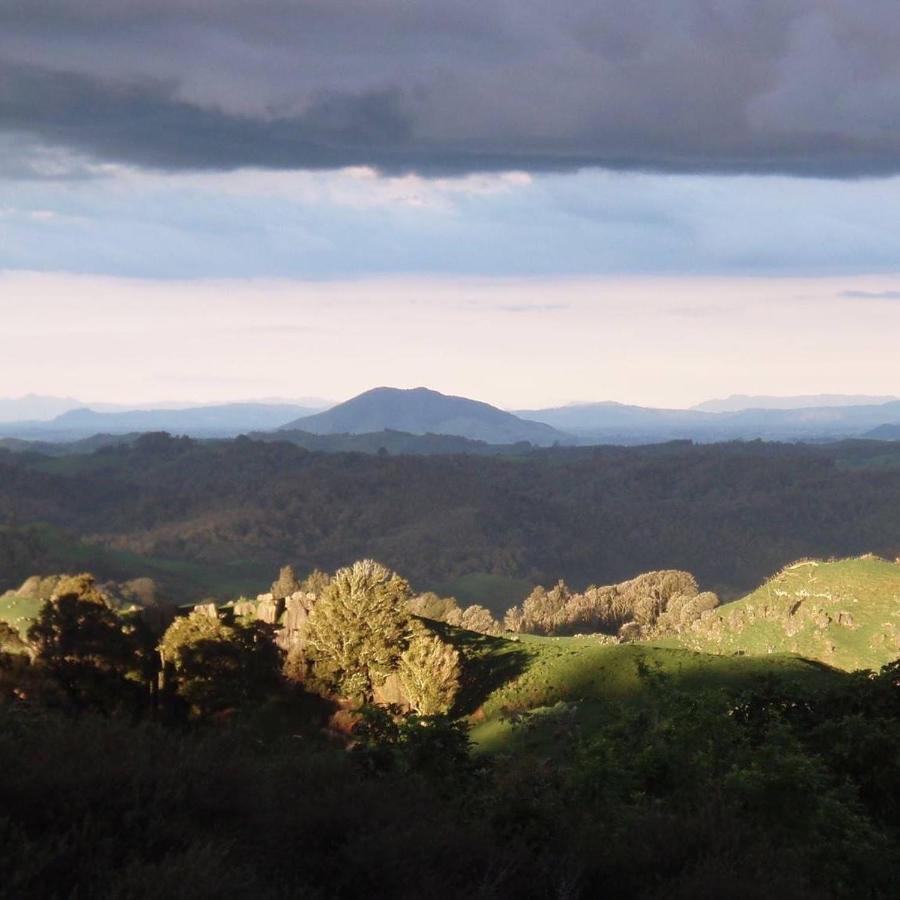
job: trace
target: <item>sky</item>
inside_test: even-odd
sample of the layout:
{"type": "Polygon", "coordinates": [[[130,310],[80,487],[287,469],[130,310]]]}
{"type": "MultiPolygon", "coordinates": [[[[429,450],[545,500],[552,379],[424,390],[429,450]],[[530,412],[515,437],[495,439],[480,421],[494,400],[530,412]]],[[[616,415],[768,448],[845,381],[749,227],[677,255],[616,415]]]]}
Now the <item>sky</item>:
{"type": "Polygon", "coordinates": [[[900,8],[894,0],[600,0],[256,0],[0,0],[0,397],[35,392],[126,403],[316,396],[340,400],[374,385],[427,386],[519,409],[595,399],[680,407],[730,393],[899,393],[900,281],[900,8]]]}

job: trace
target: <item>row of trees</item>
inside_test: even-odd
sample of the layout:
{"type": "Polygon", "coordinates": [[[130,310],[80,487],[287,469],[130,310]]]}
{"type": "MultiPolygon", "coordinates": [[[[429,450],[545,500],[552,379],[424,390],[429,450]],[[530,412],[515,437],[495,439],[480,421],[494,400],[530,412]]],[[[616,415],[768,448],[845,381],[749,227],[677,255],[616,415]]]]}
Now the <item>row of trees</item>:
{"type": "Polygon", "coordinates": [[[521,605],[508,610],[503,624],[507,631],[551,635],[599,632],[630,640],[676,634],[689,628],[703,613],[720,605],[718,597],[712,592],[700,592],[696,579],[690,573],[676,570],[664,570],[645,573],[620,584],[600,587],[592,586],[582,592],[572,592],[562,580],[549,590],[538,586],[521,605]]]}
{"type": "MultiPolygon", "coordinates": [[[[286,658],[274,639],[274,624],[220,612],[212,603],[199,606],[188,615],[177,617],[159,636],[136,609],[123,613],[110,607],[89,574],[62,580],[23,639],[5,623],[0,631],[0,649],[5,659],[5,693],[14,697],[47,700],[78,708],[92,707],[106,712],[126,708],[134,712],[154,710],[169,714],[178,709],[202,718],[258,702],[292,683],[331,699],[346,699],[355,703],[390,702],[427,716],[449,711],[459,689],[461,670],[460,654],[409,612],[410,589],[403,579],[369,559],[340,570],[332,577],[316,576],[321,591],[302,630],[301,637],[286,658]]],[[[293,573],[284,569],[276,585],[283,592],[292,588],[293,573]]]]}
{"type": "Polygon", "coordinates": [[[718,596],[711,592],[700,592],[696,579],[689,573],[675,570],[663,570],[643,574],[620,584],[598,587],[592,586],[581,592],[572,591],[562,580],[549,589],[537,585],[522,604],[508,609],[501,623],[485,607],[477,605],[461,608],[454,598],[442,598],[432,593],[422,594],[409,601],[409,608],[416,615],[485,634],[496,635],[504,632],[543,635],[568,635],[580,633],[597,633],[632,640],[678,634],[686,630],[706,612],[719,606],[718,596]]]}
{"type": "Polygon", "coordinates": [[[476,604],[462,608],[454,597],[441,597],[432,592],[427,592],[411,598],[408,602],[409,611],[419,617],[447,623],[455,627],[488,635],[500,635],[503,631],[503,624],[496,619],[486,607],[476,604]]]}
{"type": "MultiPolygon", "coordinates": [[[[460,688],[463,664],[457,649],[427,624],[430,619],[491,636],[506,632],[545,635],[597,633],[628,640],[682,632],[719,601],[713,593],[701,593],[691,574],[673,570],[648,573],[621,584],[572,592],[562,580],[549,589],[537,586],[521,605],[509,610],[501,623],[479,604],[462,609],[455,600],[430,593],[413,596],[408,581],[373,560],[362,560],[330,576],[316,570],[301,582],[290,567],[283,567],[268,596],[272,612],[266,617],[255,617],[253,604],[242,603],[228,612],[206,603],[175,619],[161,634],[154,632],[155,621],[136,609],[114,610],[109,594],[86,575],[55,581],[55,591],[23,642],[9,627],[0,633],[0,651],[31,654],[36,665],[28,672],[28,694],[57,692],[70,704],[108,709],[121,706],[171,711],[179,707],[197,716],[209,716],[256,702],[288,683],[330,699],[344,699],[356,705],[374,702],[393,705],[428,716],[450,711],[460,688]],[[276,609],[298,593],[307,605],[301,627],[278,645],[276,609]]],[[[18,664],[20,694],[24,668],[18,664]]]]}
{"type": "Polygon", "coordinates": [[[198,716],[213,715],[260,700],[286,681],[328,698],[344,698],[356,704],[375,702],[393,704],[429,716],[451,710],[460,687],[462,663],[458,650],[425,624],[430,619],[489,635],[506,632],[542,634],[603,633],[629,639],[679,632],[718,602],[714,594],[700,593],[695,579],[687,572],[656,571],[617,585],[572,592],[562,581],[548,590],[537,586],[521,606],[510,609],[501,624],[483,606],[460,607],[454,599],[428,594],[413,596],[407,581],[373,560],[362,560],[329,576],[317,570],[301,582],[289,566],[282,569],[269,594],[279,603],[299,592],[311,599],[308,616],[284,654],[275,641],[276,622],[220,612],[213,604],[200,605],[190,615],[177,617],[161,635],[155,634],[147,619],[134,609],[123,613],[110,607],[109,598],[87,575],[61,580],[23,643],[8,627],[0,636],[7,653],[30,651],[36,664],[29,674],[29,691],[34,694],[43,673],[45,695],[50,684],[69,704],[173,710],[178,705],[198,716]]]}

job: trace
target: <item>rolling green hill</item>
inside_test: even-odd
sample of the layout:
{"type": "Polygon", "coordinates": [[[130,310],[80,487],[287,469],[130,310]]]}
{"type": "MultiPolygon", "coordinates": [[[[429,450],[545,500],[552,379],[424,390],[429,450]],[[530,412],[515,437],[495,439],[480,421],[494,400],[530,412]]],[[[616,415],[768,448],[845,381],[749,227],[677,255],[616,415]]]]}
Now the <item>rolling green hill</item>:
{"type": "Polygon", "coordinates": [[[793,653],[843,669],[876,668],[900,656],[900,565],[870,556],[827,562],[807,560],[788,566],[745,598],[726,605],[704,616],[680,642],[692,650],[726,654],[743,653],[750,654],[793,653]]]}
{"type": "Polygon", "coordinates": [[[807,685],[840,678],[840,670],[877,669],[900,656],[900,565],[870,556],[829,562],[807,560],[790,565],[746,597],[705,614],[687,634],[650,643],[618,644],[599,635],[564,638],[545,638],[523,635],[516,639],[453,636],[475,661],[474,679],[483,693],[463,697],[463,710],[473,721],[473,741],[484,750],[504,748],[513,734],[522,735],[515,723],[546,719],[547,727],[530,728],[532,741],[548,743],[560,727],[576,724],[587,728],[602,715],[605,701],[637,697],[656,672],[676,688],[691,691],[739,687],[765,676],[807,685]]]}
{"type": "MultiPolygon", "coordinates": [[[[239,557],[223,562],[206,562],[198,560],[172,559],[113,548],[84,540],[69,532],[46,524],[32,524],[17,528],[0,525],[0,594],[14,590],[27,578],[34,574],[92,572],[99,580],[125,581],[141,577],[153,578],[166,593],[178,602],[197,601],[211,596],[230,598],[243,593],[254,594],[264,589],[271,580],[272,564],[239,557]]],[[[0,605],[0,619],[4,618],[0,605]]]]}
{"type": "Polygon", "coordinates": [[[597,636],[493,638],[452,629],[449,636],[471,659],[470,686],[460,698],[460,712],[467,714],[473,726],[471,737],[480,750],[502,750],[523,718],[535,718],[563,710],[570,721],[588,728],[602,716],[605,702],[638,697],[654,675],[664,675],[671,684],[687,691],[742,687],[767,676],[807,685],[824,684],[842,676],[839,672],[817,662],[786,654],[761,657],[748,656],[725,656],[651,644],[614,644],[597,636]]]}

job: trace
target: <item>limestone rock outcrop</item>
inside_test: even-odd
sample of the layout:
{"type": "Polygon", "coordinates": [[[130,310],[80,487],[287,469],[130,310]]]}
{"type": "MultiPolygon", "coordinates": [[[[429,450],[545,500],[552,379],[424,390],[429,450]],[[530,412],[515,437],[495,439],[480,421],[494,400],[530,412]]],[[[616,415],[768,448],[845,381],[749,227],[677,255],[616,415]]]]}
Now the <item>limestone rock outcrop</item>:
{"type": "Polygon", "coordinates": [[[317,598],[317,594],[298,590],[284,598],[275,598],[271,592],[260,594],[253,600],[242,599],[235,603],[233,609],[235,616],[265,623],[276,626],[275,637],[277,645],[287,652],[297,646],[301,639],[301,631],[317,598]]]}

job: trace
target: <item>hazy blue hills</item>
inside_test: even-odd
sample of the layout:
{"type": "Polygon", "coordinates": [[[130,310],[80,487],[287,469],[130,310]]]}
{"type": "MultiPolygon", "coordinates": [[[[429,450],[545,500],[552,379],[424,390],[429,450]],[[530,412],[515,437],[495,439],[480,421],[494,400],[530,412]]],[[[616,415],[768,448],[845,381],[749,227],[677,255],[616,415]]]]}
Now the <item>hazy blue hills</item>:
{"type": "Polygon", "coordinates": [[[816,407],[866,406],[880,405],[900,399],[895,396],[885,395],[881,396],[871,395],[825,394],[792,396],[751,395],[735,394],[725,398],[712,399],[693,406],[692,410],[717,413],[724,412],[737,412],[754,409],[759,410],[765,409],[772,410],[806,409],[816,407]]]}
{"type": "Polygon", "coordinates": [[[890,441],[900,440],[900,424],[884,424],[873,429],[864,435],[865,438],[877,440],[892,440],[890,441]]]}
{"type": "Polygon", "coordinates": [[[672,410],[649,408],[610,402],[575,404],[557,408],[517,411],[517,415],[531,420],[545,423],[558,429],[580,437],[600,436],[611,438],[622,436],[670,435],[680,437],[690,437],[699,429],[714,422],[716,417],[711,414],[694,412],[689,410],[672,410]]]}
{"type": "Polygon", "coordinates": [[[141,434],[136,432],[119,434],[95,434],[89,437],[76,440],[25,440],[18,438],[0,437],[0,451],[4,450],[23,453],[34,453],[50,456],[61,456],[93,453],[97,450],[115,446],[122,446],[131,444],[140,438],[141,434]]]}
{"type": "Polygon", "coordinates": [[[30,394],[16,398],[0,398],[0,423],[17,422],[44,421],[52,419],[70,410],[83,405],[77,399],[30,394]]]}
{"type": "Polygon", "coordinates": [[[519,415],[542,422],[574,435],[580,443],[640,443],[679,439],[702,441],[769,439],[774,440],[829,440],[862,436],[882,425],[900,424],[900,401],[894,400],[882,404],[826,406],[791,409],[748,409],[732,412],[657,409],[611,403],[581,404],[549,409],[521,411],[519,415]]]}
{"type": "Polygon", "coordinates": [[[536,445],[551,445],[556,442],[571,442],[569,436],[546,424],[528,420],[485,403],[421,388],[405,390],[385,387],[379,387],[361,394],[322,413],[297,419],[283,427],[315,434],[343,434],[358,435],[388,430],[415,434],[453,435],[491,444],[508,444],[526,441],[536,445]]]}
{"type": "Polygon", "coordinates": [[[497,453],[528,444],[533,446],[611,444],[625,445],[687,440],[706,443],[732,440],[825,441],[851,438],[896,439],[900,425],[900,399],[869,403],[884,398],[853,395],[818,395],[806,397],[737,396],[708,402],[691,409],[666,409],[607,402],[577,404],[545,409],[505,411],[483,402],[422,388],[408,389],[377,387],[324,411],[296,402],[274,400],[200,406],[162,405],[156,408],[112,408],[102,405],[68,409],[50,419],[3,421],[2,417],[20,409],[44,416],[72,400],[36,396],[0,401],[0,445],[13,450],[39,449],[15,443],[74,444],[92,438],[94,446],[72,447],[75,453],[116,442],[122,436],[161,431],[198,438],[229,438],[251,433],[264,440],[287,440],[312,450],[408,453],[497,453]]]}
{"type": "Polygon", "coordinates": [[[242,433],[276,429],[292,419],[310,413],[311,409],[291,404],[237,403],[180,409],[136,410],[112,412],[101,412],[87,408],[70,410],[46,422],[19,422],[0,425],[0,436],[32,440],[59,441],[75,441],[101,434],[110,435],[160,431],[195,437],[232,437],[242,433]]]}

